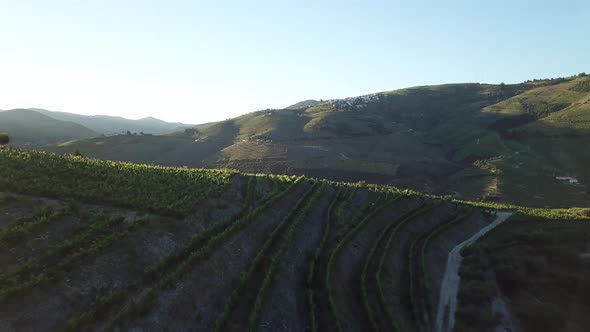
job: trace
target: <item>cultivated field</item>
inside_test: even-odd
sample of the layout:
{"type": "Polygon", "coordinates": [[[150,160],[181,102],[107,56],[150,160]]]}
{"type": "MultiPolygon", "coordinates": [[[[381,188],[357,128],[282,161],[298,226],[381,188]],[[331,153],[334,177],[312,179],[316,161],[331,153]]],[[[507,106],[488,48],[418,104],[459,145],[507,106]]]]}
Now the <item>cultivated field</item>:
{"type": "MultiPolygon", "coordinates": [[[[0,151],[0,300],[0,330],[33,331],[131,330],[274,331],[350,331],[371,330],[430,331],[433,327],[447,254],[456,246],[493,220],[493,209],[505,207],[433,197],[385,186],[339,183],[301,177],[240,174],[234,171],[170,168],[109,162],[77,157],[64,157],[2,147],[0,151]]],[[[588,217],[587,210],[529,210],[520,208],[519,216],[534,215],[548,219],[582,219],[588,217]]]]}

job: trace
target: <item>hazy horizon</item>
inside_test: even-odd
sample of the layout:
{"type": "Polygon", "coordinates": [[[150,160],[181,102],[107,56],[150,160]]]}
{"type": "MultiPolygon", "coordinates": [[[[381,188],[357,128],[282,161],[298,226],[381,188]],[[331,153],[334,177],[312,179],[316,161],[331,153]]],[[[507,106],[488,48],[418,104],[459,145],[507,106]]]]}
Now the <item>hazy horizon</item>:
{"type": "Polygon", "coordinates": [[[0,35],[4,52],[0,54],[1,90],[0,109],[35,108],[89,115],[109,115],[135,119],[151,116],[167,121],[195,124],[221,120],[261,109],[281,108],[306,99],[336,99],[420,85],[467,82],[496,83],[516,83],[529,79],[568,76],[590,70],[589,51],[586,34],[590,29],[590,5],[581,0],[540,5],[534,1],[479,3],[456,1],[452,4],[430,1],[417,4],[398,1],[346,2],[327,1],[320,3],[305,1],[279,3],[259,0],[255,3],[200,1],[196,4],[189,1],[108,1],[80,3],[62,0],[53,2],[27,1],[0,4],[0,35]]]}

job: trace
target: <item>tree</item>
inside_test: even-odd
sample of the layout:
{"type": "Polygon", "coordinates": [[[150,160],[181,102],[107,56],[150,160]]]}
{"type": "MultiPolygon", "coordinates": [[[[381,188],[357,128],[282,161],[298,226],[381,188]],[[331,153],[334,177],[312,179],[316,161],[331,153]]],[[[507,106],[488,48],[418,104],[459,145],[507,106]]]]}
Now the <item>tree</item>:
{"type": "Polygon", "coordinates": [[[3,133],[0,133],[0,145],[5,145],[9,143],[10,141],[10,139],[8,135],[3,133]]]}
{"type": "Polygon", "coordinates": [[[580,77],[584,77],[588,75],[584,72],[582,72],[577,75],[580,77]]]}
{"type": "Polygon", "coordinates": [[[77,147],[72,154],[72,156],[77,157],[84,157],[84,156],[77,147]]]}

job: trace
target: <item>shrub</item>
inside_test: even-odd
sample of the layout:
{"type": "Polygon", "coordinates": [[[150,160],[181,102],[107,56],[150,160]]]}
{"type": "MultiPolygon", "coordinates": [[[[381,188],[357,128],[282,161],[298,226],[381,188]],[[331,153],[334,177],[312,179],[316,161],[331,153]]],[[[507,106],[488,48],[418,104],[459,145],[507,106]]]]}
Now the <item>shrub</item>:
{"type": "Polygon", "coordinates": [[[0,145],[5,145],[9,143],[10,141],[10,139],[8,135],[3,133],[0,133],[0,145]]]}
{"type": "Polygon", "coordinates": [[[77,157],[84,157],[84,155],[82,154],[78,148],[77,148],[73,151],[72,156],[77,157]]]}

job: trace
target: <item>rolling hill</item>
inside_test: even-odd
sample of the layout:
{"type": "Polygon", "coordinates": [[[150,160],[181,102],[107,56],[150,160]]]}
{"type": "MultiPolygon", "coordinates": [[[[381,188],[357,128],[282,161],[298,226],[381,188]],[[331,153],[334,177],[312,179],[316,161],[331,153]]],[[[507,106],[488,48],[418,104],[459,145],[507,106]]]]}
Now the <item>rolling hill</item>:
{"type": "Polygon", "coordinates": [[[580,268],[579,250],[587,251],[589,209],[535,209],[489,203],[460,201],[447,197],[436,197],[393,187],[358,183],[341,183],[295,176],[241,174],[232,170],[183,169],[113,162],[0,147],[0,168],[6,176],[0,177],[0,323],[2,330],[69,331],[92,330],[261,330],[358,331],[362,330],[433,331],[438,317],[456,318],[458,331],[493,329],[498,323],[490,317],[504,318],[512,312],[519,331],[537,331],[539,326],[562,327],[566,323],[582,331],[590,326],[583,315],[568,315],[568,309],[584,312],[588,304],[582,292],[590,287],[580,268]],[[444,263],[455,247],[513,213],[510,221],[499,226],[484,240],[463,250],[464,262],[459,272],[464,280],[457,294],[450,297],[440,290],[450,270],[444,263]],[[494,317],[492,302],[505,298],[520,305],[494,317]],[[437,303],[454,298],[458,300],[457,311],[438,310],[437,303]],[[535,296],[548,296],[541,309],[535,296]],[[552,295],[566,292],[571,295],[566,300],[552,295]],[[528,251],[536,251],[535,259],[525,257],[528,251]],[[528,278],[536,278],[526,288],[528,278]]]}
{"type": "Polygon", "coordinates": [[[11,138],[11,144],[18,146],[37,146],[77,139],[95,137],[99,135],[98,133],[81,125],[71,122],[57,120],[34,111],[23,109],[9,110],[0,112],[0,132],[8,133],[11,138]]]}
{"type": "Polygon", "coordinates": [[[174,131],[178,131],[191,126],[183,123],[170,123],[152,117],[148,117],[136,120],[132,120],[120,117],[100,115],[91,116],[62,112],[57,112],[40,109],[32,109],[33,110],[55,119],[77,123],[91,129],[96,132],[107,135],[118,134],[127,132],[153,134],[157,135],[164,134],[168,134],[174,131]]]}
{"type": "Polygon", "coordinates": [[[417,87],[337,100],[327,100],[305,108],[260,111],[169,136],[132,138],[126,145],[125,151],[135,150],[135,153],[117,153],[115,148],[123,138],[103,138],[79,140],[56,146],[44,147],[47,152],[68,153],[76,148],[93,157],[153,164],[201,167],[227,167],[249,172],[270,172],[280,174],[303,174],[336,180],[355,181],[362,180],[402,186],[433,193],[448,194],[471,199],[485,199],[539,206],[570,206],[581,205],[590,199],[586,185],[590,182],[590,154],[578,144],[588,137],[587,125],[590,76],[576,76],[562,79],[530,81],[519,84],[452,84],[417,87]],[[572,185],[556,179],[557,175],[577,178],[578,184],[572,185]]]}

